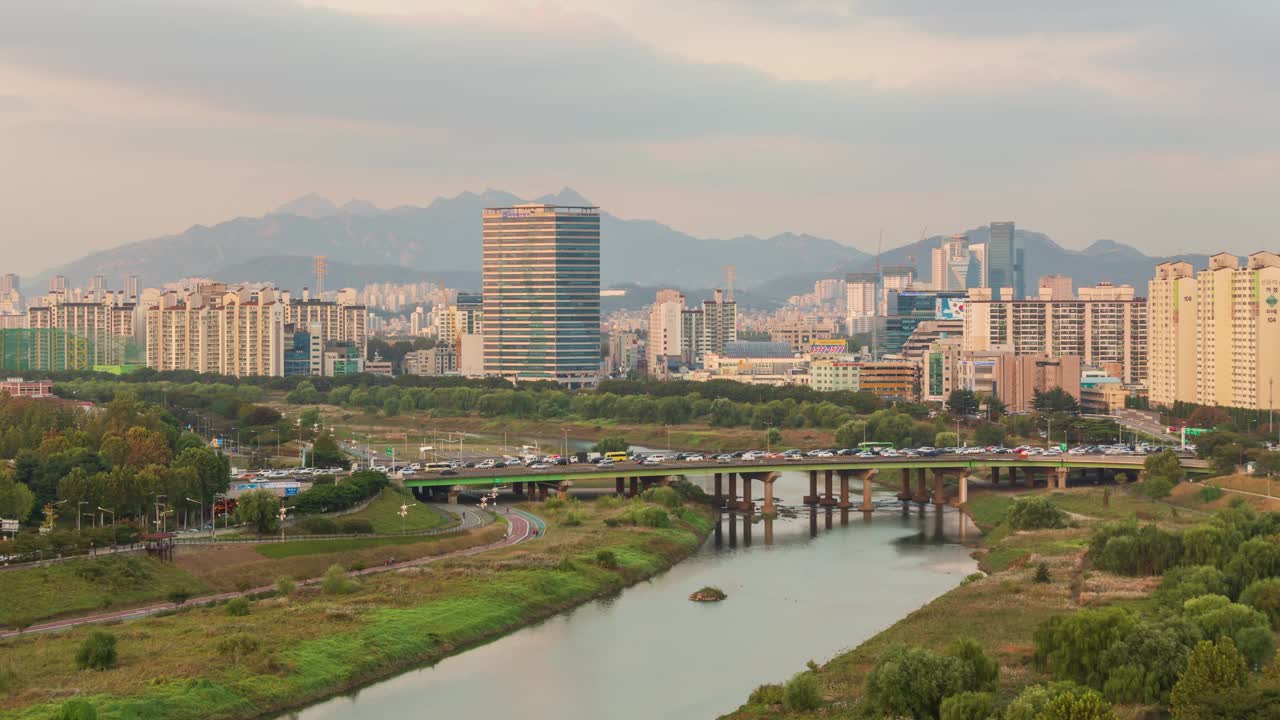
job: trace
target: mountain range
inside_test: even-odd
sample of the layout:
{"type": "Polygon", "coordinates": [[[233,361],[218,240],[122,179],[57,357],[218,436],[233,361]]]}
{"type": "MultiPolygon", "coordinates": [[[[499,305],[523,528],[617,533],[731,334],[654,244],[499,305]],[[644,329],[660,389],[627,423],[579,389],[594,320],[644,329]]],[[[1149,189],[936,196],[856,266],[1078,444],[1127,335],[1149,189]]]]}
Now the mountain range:
{"type": "MultiPolygon", "coordinates": [[[[91,254],[32,278],[26,287],[43,287],[51,275],[64,274],[73,285],[84,284],[90,276],[103,274],[111,287],[121,287],[125,275],[138,274],[146,287],[187,277],[207,277],[228,282],[267,281],[295,289],[314,284],[310,257],[323,254],[329,259],[326,287],[360,286],[374,282],[408,282],[430,280],[465,289],[479,288],[481,209],[531,202],[590,206],[590,201],[568,187],[556,194],[526,200],[505,191],[466,192],[425,205],[383,209],[358,198],[341,205],[316,194],[304,195],[260,217],[240,217],[208,227],[196,225],[181,233],[142,240],[91,254]]],[[[769,305],[812,289],[815,280],[875,269],[875,257],[837,241],[805,234],[786,233],[763,238],[749,235],[725,239],[698,238],[651,219],[625,219],[601,212],[602,285],[674,286],[696,296],[726,285],[726,267],[734,265],[742,304],[769,305]]],[[[1101,239],[1083,250],[1065,249],[1044,234],[1020,229],[1016,233],[1024,249],[1027,288],[1034,288],[1037,277],[1054,272],[1072,276],[1078,286],[1105,281],[1134,284],[1141,294],[1157,263],[1167,259],[1183,259],[1204,267],[1208,256],[1150,257],[1129,245],[1101,239]]],[[[943,236],[935,236],[883,252],[880,265],[915,265],[920,280],[930,279],[930,249],[937,247],[943,236]]],[[[985,242],[989,230],[984,225],[967,232],[973,242],[985,242]]]]}

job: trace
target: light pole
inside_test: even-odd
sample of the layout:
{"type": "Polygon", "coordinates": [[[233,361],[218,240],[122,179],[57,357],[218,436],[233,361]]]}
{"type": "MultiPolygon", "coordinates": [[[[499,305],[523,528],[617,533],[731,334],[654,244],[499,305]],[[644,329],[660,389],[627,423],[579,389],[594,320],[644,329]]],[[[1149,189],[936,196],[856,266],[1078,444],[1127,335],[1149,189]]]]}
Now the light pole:
{"type": "MultiPolygon", "coordinates": [[[[769,455],[771,454],[771,435],[772,427],[771,423],[766,422],[766,454],[769,455]]],[[[668,439],[670,432],[668,428],[668,439]]]]}
{"type": "Polygon", "coordinates": [[[164,512],[162,511],[163,505],[160,501],[160,498],[165,498],[167,501],[167,495],[165,494],[154,493],[153,495],[156,499],[154,505],[156,512],[157,518],[155,522],[157,528],[160,532],[164,532],[164,512]]]}
{"type": "Polygon", "coordinates": [[[80,507],[86,504],[89,504],[88,501],[78,501],[77,506],[77,525],[76,529],[78,534],[81,530],[81,517],[83,513],[80,507]]]}
{"type": "MultiPolygon", "coordinates": [[[[110,510],[99,506],[96,508],[102,513],[108,513],[112,514],[113,519],[111,525],[114,526],[115,512],[114,510],[110,510]]],[[[100,525],[102,524],[100,518],[100,525]]]]}
{"type": "Polygon", "coordinates": [[[288,507],[282,505],[279,510],[278,516],[280,527],[280,536],[282,542],[284,539],[285,529],[284,522],[287,515],[288,507]]]}
{"type": "Polygon", "coordinates": [[[197,503],[199,507],[199,523],[202,524],[203,522],[203,501],[190,498],[190,497],[184,498],[189,502],[197,503]]]}
{"type": "Polygon", "coordinates": [[[402,523],[401,531],[403,535],[405,531],[405,523],[408,512],[408,508],[416,506],[416,503],[412,504],[402,504],[397,514],[401,517],[402,523]]]}
{"type": "Polygon", "coordinates": [[[956,422],[957,431],[956,432],[957,438],[956,443],[962,447],[963,446],[961,442],[961,419],[957,415],[956,422]]]}

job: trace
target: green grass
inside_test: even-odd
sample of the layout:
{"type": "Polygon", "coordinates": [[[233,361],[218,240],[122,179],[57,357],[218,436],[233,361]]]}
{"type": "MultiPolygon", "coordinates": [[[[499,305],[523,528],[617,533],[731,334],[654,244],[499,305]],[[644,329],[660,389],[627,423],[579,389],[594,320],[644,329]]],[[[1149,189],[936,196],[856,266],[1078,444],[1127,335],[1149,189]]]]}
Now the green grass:
{"type": "Polygon", "coordinates": [[[172,592],[182,591],[193,595],[207,592],[208,588],[190,575],[174,566],[145,556],[111,555],[92,559],[74,560],[47,567],[11,570],[0,573],[0,627],[19,627],[60,616],[130,606],[163,599],[172,592]]]}
{"type": "Polygon", "coordinates": [[[406,491],[390,487],[385,489],[367,507],[358,512],[333,518],[339,522],[350,519],[371,521],[375,533],[396,533],[402,531],[422,531],[444,526],[454,521],[451,517],[430,506],[419,503],[406,491]],[[407,514],[403,521],[399,514],[401,505],[416,505],[407,509],[407,514]]]}
{"type": "Polygon", "coordinates": [[[1017,534],[1007,537],[986,555],[982,562],[983,568],[989,572],[998,572],[1008,569],[1021,559],[1034,555],[1041,556],[1059,556],[1072,555],[1087,546],[1087,536],[1076,531],[1058,531],[1051,534],[1047,532],[1024,535],[1017,534]]]}
{"type": "Polygon", "coordinates": [[[1008,495],[986,493],[971,497],[964,507],[976,523],[985,531],[992,529],[1004,522],[1008,510],[1014,502],[1014,498],[1008,495]]]}
{"type": "Polygon", "coordinates": [[[317,554],[325,554],[367,549],[385,546],[407,545],[431,542],[459,535],[462,531],[456,533],[443,533],[438,535],[422,536],[381,537],[359,538],[340,538],[264,544],[254,546],[255,551],[267,558],[278,559],[317,554]]]}

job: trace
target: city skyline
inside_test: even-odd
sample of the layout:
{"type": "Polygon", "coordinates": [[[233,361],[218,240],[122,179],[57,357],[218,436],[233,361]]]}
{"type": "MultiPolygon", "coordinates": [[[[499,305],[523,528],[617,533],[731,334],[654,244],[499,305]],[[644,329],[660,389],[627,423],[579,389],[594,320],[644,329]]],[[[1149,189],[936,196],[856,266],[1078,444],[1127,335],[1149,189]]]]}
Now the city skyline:
{"type": "Polygon", "coordinates": [[[647,217],[659,206],[663,220],[703,236],[810,232],[869,251],[880,229],[899,242],[915,239],[923,227],[954,230],[986,217],[1016,217],[1021,225],[1048,229],[1068,248],[1109,237],[1157,255],[1194,251],[1212,238],[1239,238],[1225,249],[1244,255],[1267,223],[1275,184],[1274,117],[1280,104],[1264,73],[1277,11],[1260,2],[1205,20],[1187,3],[1152,11],[1139,5],[934,9],[915,4],[815,2],[777,7],[719,1],[696,7],[570,0],[548,7],[511,2],[437,3],[426,13],[410,2],[327,0],[309,3],[122,3],[110,8],[56,1],[25,6],[0,31],[0,125],[13,144],[4,195],[14,203],[12,232],[25,239],[11,259],[24,275],[42,269],[42,257],[74,258],[89,251],[260,211],[309,190],[393,206],[473,187],[502,186],[523,192],[572,184],[623,217],[647,217]],[[528,98],[518,121],[486,107],[528,98]],[[458,48],[461,28],[485,27],[483,43],[458,48]],[[139,61],[137,46],[165,52],[166,64],[139,61]],[[538,150],[512,157],[494,135],[538,150]],[[218,62],[234,42],[237,63],[218,62]],[[427,92],[405,96],[408,79],[427,92]],[[585,86],[605,102],[586,102],[585,86]],[[108,20],[119,32],[94,32],[108,20]]]}

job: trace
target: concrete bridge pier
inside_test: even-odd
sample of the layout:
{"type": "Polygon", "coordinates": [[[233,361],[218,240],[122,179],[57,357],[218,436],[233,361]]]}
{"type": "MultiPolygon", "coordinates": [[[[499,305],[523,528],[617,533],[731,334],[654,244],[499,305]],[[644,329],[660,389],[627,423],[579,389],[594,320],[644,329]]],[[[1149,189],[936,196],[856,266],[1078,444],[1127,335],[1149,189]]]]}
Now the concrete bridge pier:
{"type": "Polygon", "coordinates": [[[873,487],[872,480],[878,472],[874,469],[859,471],[862,487],[862,503],[859,509],[864,515],[864,517],[869,517],[874,510],[872,495],[873,487]]]}
{"type": "Polygon", "coordinates": [[[738,501],[737,484],[737,473],[731,472],[728,475],[729,486],[726,505],[726,508],[730,510],[736,510],[738,501]]]}
{"type": "Polygon", "coordinates": [[[773,489],[774,483],[778,477],[778,473],[769,472],[760,476],[764,491],[764,499],[762,507],[762,512],[768,522],[766,534],[766,544],[771,544],[772,538],[772,519],[777,513],[773,493],[773,489]]]}
{"type": "Polygon", "coordinates": [[[639,478],[635,476],[631,476],[629,479],[629,488],[628,497],[633,498],[639,495],[639,478]]]}
{"type": "Polygon", "coordinates": [[[934,469],[933,504],[940,510],[945,503],[944,482],[945,477],[943,469],[934,469]]]}
{"type": "Polygon", "coordinates": [[[514,482],[512,486],[513,492],[518,496],[524,494],[524,482],[514,482]]]}
{"type": "Polygon", "coordinates": [[[537,500],[537,483],[530,481],[526,483],[527,500],[532,502],[537,500]]]}
{"type": "Polygon", "coordinates": [[[825,530],[831,530],[833,526],[833,521],[834,507],[829,505],[824,507],[825,517],[825,530]]]}
{"type": "Polygon", "coordinates": [[[991,482],[993,486],[998,486],[1000,481],[1001,468],[998,466],[990,468],[990,474],[991,482]]]}
{"type": "Polygon", "coordinates": [[[850,492],[849,484],[851,471],[847,470],[838,470],[839,482],[840,498],[837,506],[840,510],[840,522],[843,527],[848,525],[849,510],[853,506],[849,500],[850,492]]]}
{"type": "Polygon", "coordinates": [[[812,537],[816,537],[817,533],[817,506],[812,504],[809,507],[810,535],[812,537]]]}
{"type": "Polygon", "coordinates": [[[545,501],[548,497],[549,493],[548,488],[545,484],[539,484],[538,489],[538,501],[545,501]]]}
{"type": "Polygon", "coordinates": [[[753,511],[754,505],[751,488],[752,475],[743,473],[742,477],[743,491],[742,500],[738,506],[738,509],[749,514],[753,511]]]}
{"type": "Polygon", "coordinates": [[[816,505],[819,501],[817,486],[817,482],[818,470],[809,470],[809,493],[803,499],[803,503],[807,505],[816,505]]]}
{"type": "Polygon", "coordinates": [[[569,496],[569,491],[574,483],[570,480],[563,480],[557,484],[557,497],[562,500],[567,500],[569,496]]]}
{"type": "Polygon", "coordinates": [[[929,496],[927,486],[926,471],[923,467],[917,470],[917,490],[913,497],[914,502],[921,504],[927,503],[929,496]]]}
{"type": "Polygon", "coordinates": [[[714,485],[713,506],[718,509],[722,507],[724,503],[722,481],[722,473],[714,473],[714,485]]]}
{"type": "Polygon", "coordinates": [[[461,485],[457,486],[452,486],[448,492],[448,504],[453,505],[457,505],[459,501],[459,497],[463,489],[461,485]]]}
{"type": "Polygon", "coordinates": [[[912,495],[910,485],[910,468],[903,468],[901,471],[901,483],[902,487],[901,491],[898,495],[898,499],[906,503],[912,499],[912,495]]]}
{"type": "Polygon", "coordinates": [[[1011,486],[1017,486],[1017,470],[1016,466],[1008,466],[1008,481],[1011,486]]]}
{"type": "Polygon", "coordinates": [[[1062,467],[1055,470],[1056,479],[1056,488],[1065,490],[1067,487],[1067,479],[1069,471],[1068,468],[1062,467]]]}
{"type": "Polygon", "coordinates": [[[968,485],[970,478],[968,471],[962,471],[959,478],[958,505],[963,505],[967,503],[968,485]]]}
{"type": "Polygon", "coordinates": [[[821,505],[830,507],[838,504],[834,497],[833,486],[833,470],[827,469],[825,473],[824,495],[820,501],[821,505]]]}
{"type": "Polygon", "coordinates": [[[625,497],[626,491],[626,487],[625,478],[620,476],[616,478],[615,493],[616,497],[625,497]]]}
{"type": "Polygon", "coordinates": [[[773,545],[773,531],[774,517],[771,515],[763,515],[764,535],[764,541],[766,546],[770,546],[773,545]]]}

